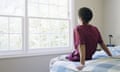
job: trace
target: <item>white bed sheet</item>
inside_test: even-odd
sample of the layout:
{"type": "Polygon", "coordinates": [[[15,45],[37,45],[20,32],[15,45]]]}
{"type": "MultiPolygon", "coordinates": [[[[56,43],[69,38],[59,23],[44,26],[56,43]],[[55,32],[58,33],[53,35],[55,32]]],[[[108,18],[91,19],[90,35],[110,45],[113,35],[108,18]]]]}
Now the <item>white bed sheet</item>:
{"type": "MultiPolygon", "coordinates": [[[[51,59],[50,64],[50,72],[78,72],[80,71],[77,71],[76,66],[80,65],[79,64],[79,62],[75,62],[69,61],[65,58],[67,55],[61,55],[63,56],[59,56],[55,58],[51,59]]],[[[108,57],[106,53],[103,51],[97,51],[93,56],[93,60],[99,59],[100,58],[104,58],[108,57]]],[[[115,56],[120,55],[120,46],[115,46],[117,47],[109,47],[110,51],[111,51],[113,56],[115,56]]],[[[86,61],[86,64],[89,65],[89,63],[92,61],[86,61]]],[[[82,72],[81,70],[80,72],[82,72]]]]}

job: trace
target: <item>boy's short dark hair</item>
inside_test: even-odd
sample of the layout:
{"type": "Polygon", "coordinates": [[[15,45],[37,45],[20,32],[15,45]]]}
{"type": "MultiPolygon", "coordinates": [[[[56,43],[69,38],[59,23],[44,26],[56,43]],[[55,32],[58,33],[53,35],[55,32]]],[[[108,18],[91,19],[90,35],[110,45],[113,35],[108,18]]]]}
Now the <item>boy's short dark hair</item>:
{"type": "Polygon", "coordinates": [[[86,7],[82,7],[84,8],[80,8],[78,14],[80,16],[78,17],[82,19],[83,23],[89,23],[91,20],[93,16],[92,10],[86,7]]]}

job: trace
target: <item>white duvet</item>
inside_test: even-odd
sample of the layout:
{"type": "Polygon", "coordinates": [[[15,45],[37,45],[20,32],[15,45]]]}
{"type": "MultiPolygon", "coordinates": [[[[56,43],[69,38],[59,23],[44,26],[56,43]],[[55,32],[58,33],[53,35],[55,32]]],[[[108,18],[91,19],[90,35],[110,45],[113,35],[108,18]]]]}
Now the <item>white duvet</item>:
{"type": "MultiPolygon", "coordinates": [[[[78,67],[79,63],[80,62],[75,62],[67,61],[69,60],[65,59],[66,55],[61,55],[63,56],[59,56],[55,58],[51,59],[50,64],[50,72],[84,72],[84,71],[78,71],[76,68],[77,65],[78,67]]],[[[91,61],[86,61],[86,65],[89,66],[83,69],[85,69],[85,72],[87,71],[87,72],[91,72],[88,70],[94,68],[92,69],[96,68],[98,69],[100,68],[96,66],[99,66],[97,65],[103,62],[105,60],[98,60],[99,61],[98,64],[94,62],[97,61],[96,59],[103,58],[104,58],[108,57],[106,53],[103,51],[97,51],[93,56],[93,60],[91,61]],[[94,65],[90,63],[93,62],[94,64],[94,65]]],[[[110,51],[111,51],[113,56],[115,56],[120,55],[120,46],[117,46],[113,48],[109,47],[110,51]]],[[[105,65],[106,67],[106,64],[103,64],[103,67],[105,65]]],[[[96,70],[91,71],[94,72],[92,71],[96,72],[96,70]]],[[[104,63],[108,63],[106,62],[108,61],[104,62],[104,63]]],[[[105,59],[108,60],[110,59],[105,59]]],[[[113,71],[112,69],[111,71],[113,71]]]]}

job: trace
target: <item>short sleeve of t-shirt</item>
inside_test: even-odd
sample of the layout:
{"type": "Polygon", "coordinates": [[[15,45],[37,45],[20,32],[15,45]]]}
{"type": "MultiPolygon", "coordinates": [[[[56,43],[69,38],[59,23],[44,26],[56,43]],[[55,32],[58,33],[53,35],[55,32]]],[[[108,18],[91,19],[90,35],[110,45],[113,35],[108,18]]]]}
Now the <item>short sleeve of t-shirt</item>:
{"type": "Polygon", "coordinates": [[[103,43],[102,37],[98,29],[96,27],[98,34],[98,43],[103,43]]]}
{"type": "Polygon", "coordinates": [[[74,45],[76,49],[80,43],[79,38],[79,34],[77,30],[77,27],[75,27],[74,30],[74,45]]]}

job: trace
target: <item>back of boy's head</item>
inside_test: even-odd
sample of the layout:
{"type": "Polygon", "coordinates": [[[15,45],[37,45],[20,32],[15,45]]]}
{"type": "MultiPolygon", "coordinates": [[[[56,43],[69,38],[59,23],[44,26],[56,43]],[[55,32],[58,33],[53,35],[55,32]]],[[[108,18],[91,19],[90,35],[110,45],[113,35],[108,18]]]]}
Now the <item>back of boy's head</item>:
{"type": "Polygon", "coordinates": [[[82,7],[84,8],[80,8],[78,14],[80,19],[81,18],[83,22],[83,24],[88,24],[91,20],[93,16],[92,10],[86,7],[82,7]]]}

